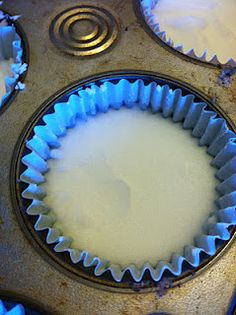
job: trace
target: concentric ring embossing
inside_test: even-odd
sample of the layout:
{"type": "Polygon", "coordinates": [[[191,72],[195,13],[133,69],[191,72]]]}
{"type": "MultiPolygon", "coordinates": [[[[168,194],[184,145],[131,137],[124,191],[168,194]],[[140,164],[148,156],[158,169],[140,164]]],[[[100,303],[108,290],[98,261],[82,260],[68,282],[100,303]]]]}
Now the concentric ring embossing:
{"type": "Polygon", "coordinates": [[[50,31],[50,37],[53,43],[61,50],[66,53],[76,56],[90,56],[101,53],[111,46],[118,37],[118,26],[117,22],[111,13],[105,9],[100,7],[85,5],[81,5],[66,10],[58,14],[53,20],[50,26],[49,33],[50,31]],[[90,22],[92,30],[88,33],[78,35],[74,30],[75,25],[78,23],[78,27],[82,22],[90,22]]]}

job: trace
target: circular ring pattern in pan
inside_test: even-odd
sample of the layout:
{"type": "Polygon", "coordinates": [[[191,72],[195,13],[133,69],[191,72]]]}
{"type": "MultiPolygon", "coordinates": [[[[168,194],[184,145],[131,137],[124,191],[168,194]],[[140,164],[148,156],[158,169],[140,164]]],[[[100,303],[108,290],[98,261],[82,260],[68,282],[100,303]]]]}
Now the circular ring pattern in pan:
{"type": "Polygon", "coordinates": [[[85,5],[81,5],[66,10],[58,14],[53,20],[50,26],[50,36],[53,43],[62,51],[71,55],[78,56],[90,56],[98,54],[106,50],[114,43],[118,36],[118,25],[112,14],[105,9],[100,7],[85,5]],[[83,23],[90,23],[89,32],[84,34],[80,32],[78,34],[75,29],[76,28],[83,30],[83,23]]]}

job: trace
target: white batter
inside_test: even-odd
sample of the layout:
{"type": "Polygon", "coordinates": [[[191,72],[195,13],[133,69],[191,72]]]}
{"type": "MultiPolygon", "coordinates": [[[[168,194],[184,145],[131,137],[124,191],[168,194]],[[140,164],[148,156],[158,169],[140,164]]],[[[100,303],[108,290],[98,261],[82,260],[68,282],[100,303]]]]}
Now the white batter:
{"type": "Polygon", "coordinates": [[[183,44],[184,48],[184,52],[188,52],[193,47],[195,51],[200,57],[207,48],[208,52],[207,59],[210,60],[216,53],[221,63],[226,63],[231,58],[236,59],[236,0],[159,0],[153,11],[156,21],[160,23],[161,30],[167,32],[167,37],[172,39],[175,45],[183,44]]]}
{"type": "Polygon", "coordinates": [[[10,76],[12,75],[10,66],[13,62],[13,59],[6,60],[2,58],[1,60],[0,58],[0,101],[2,98],[6,93],[5,84],[5,78],[6,76],[10,76]]]}
{"type": "Polygon", "coordinates": [[[201,232],[201,227],[213,208],[213,200],[217,197],[214,189],[217,183],[214,177],[215,170],[209,165],[211,157],[206,154],[206,148],[197,146],[197,139],[190,136],[190,131],[184,131],[181,125],[163,118],[159,115],[155,115],[135,109],[123,109],[116,111],[112,110],[105,114],[99,114],[85,123],[79,122],[76,127],[69,130],[67,136],[61,139],[62,148],[53,151],[54,160],[49,161],[50,169],[46,176],[47,181],[46,185],[47,195],[45,201],[53,210],[57,218],[57,227],[61,228],[64,235],[70,236],[74,239],[73,246],[88,251],[93,254],[124,266],[131,263],[135,263],[140,266],[148,261],[154,265],[158,259],[169,259],[172,252],[182,253],[183,246],[192,243],[194,235],[201,232]]]}

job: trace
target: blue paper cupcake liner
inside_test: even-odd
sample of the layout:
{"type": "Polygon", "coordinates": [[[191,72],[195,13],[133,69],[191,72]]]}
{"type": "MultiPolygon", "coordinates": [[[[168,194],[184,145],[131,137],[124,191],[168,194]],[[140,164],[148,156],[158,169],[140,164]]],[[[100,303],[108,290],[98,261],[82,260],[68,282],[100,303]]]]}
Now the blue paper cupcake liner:
{"type": "Polygon", "coordinates": [[[25,85],[19,81],[19,76],[27,70],[27,64],[23,62],[23,50],[20,37],[17,33],[14,24],[9,25],[8,20],[12,18],[2,12],[2,20],[0,26],[0,56],[4,59],[8,60],[12,58],[14,62],[11,65],[11,75],[5,78],[5,88],[6,92],[4,96],[0,100],[0,108],[8,97],[15,89],[19,90],[23,90],[25,87],[25,85]]]}
{"type": "Polygon", "coordinates": [[[20,180],[28,185],[22,194],[22,198],[33,200],[25,212],[29,215],[38,217],[34,227],[36,231],[47,231],[46,243],[53,244],[55,252],[68,252],[71,260],[75,264],[83,262],[84,267],[94,267],[94,274],[98,277],[108,270],[116,282],[122,281],[124,274],[129,271],[134,281],[141,281],[146,270],[154,281],[159,281],[167,269],[174,276],[180,276],[183,271],[183,265],[185,261],[192,267],[197,267],[202,263],[201,252],[211,256],[215,254],[219,245],[219,240],[228,241],[231,236],[230,229],[236,225],[236,146],[235,142],[236,134],[228,129],[226,121],[222,118],[218,118],[216,112],[207,109],[206,103],[194,102],[194,95],[183,96],[181,89],[172,90],[168,85],[159,86],[154,82],[147,85],[140,79],[131,83],[125,79],[121,79],[115,84],[106,82],[100,86],[93,85],[89,88],[75,92],[67,98],[67,102],[58,103],[54,104],[54,112],[43,116],[44,125],[34,126],[32,138],[27,142],[26,147],[32,152],[22,157],[21,161],[26,166],[26,170],[21,174],[20,180]],[[221,182],[216,188],[221,197],[217,200],[218,210],[210,216],[205,225],[205,234],[199,235],[195,238],[195,244],[184,246],[183,255],[173,253],[171,261],[158,261],[154,267],[147,262],[140,268],[133,264],[123,268],[117,264],[109,264],[109,261],[104,261],[88,252],[84,249],[72,248],[72,239],[62,234],[60,230],[54,227],[55,217],[51,215],[50,210],[43,200],[47,192],[39,185],[45,182],[44,174],[49,170],[47,162],[51,158],[51,150],[60,146],[60,137],[66,136],[67,128],[71,128],[80,120],[85,121],[98,112],[106,112],[111,108],[118,110],[123,106],[130,108],[136,106],[143,110],[150,109],[155,113],[160,113],[164,118],[171,117],[174,122],[183,122],[183,129],[192,129],[192,135],[199,139],[199,146],[207,146],[207,151],[212,157],[212,165],[217,168],[216,176],[221,182]]]}
{"type": "Polygon", "coordinates": [[[178,44],[176,45],[173,40],[169,37],[167,33],[160,24],[161,23],[156,22],[156,20],[152,12],[152,11],[157,4],[159,0],[140,0],[141,9],[143,13],[144,18],[147,24],[156,36],[159,38],[166,44],[172,48],[192,58],[196,59],[200,61],[207,62],[216,65],[222,65],[230,67],[235,67],[236,65],[236,60],[233,60],[235,59],[229,57],[228,61],[224,64],[221,63],[218,58],[216,54],[212,57],[208,59],[208,52],[207,47],[201,55],[197,55],[197,54],[194,49],[194,47],[190,49],[190,50],[186,52],[184,48],[184,44],[178,44]]]}
{"type": "Polygon", "coordinates": [[[14,306],[9,310],[7,310],[7,309],[2,301],[0,299],[0,315],[24,315],[26,314],[24,308],[21,304],[18,304],[14,306]]]}

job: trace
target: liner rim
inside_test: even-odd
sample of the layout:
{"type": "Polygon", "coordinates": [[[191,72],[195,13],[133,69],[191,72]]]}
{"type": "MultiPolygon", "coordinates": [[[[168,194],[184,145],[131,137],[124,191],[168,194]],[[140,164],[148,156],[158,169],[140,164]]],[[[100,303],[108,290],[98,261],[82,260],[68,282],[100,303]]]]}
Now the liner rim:
{"type": "Polygon", "coordinates": [[[23,305],[21,304],[15,304],[11,309],[7,310],[2,300],[0,298],[0,314],[4,315],[5,314],[11,313],[13,314],[15,313],[19,315],[23,315],[25,314],[25,310],[23,305]]]}

